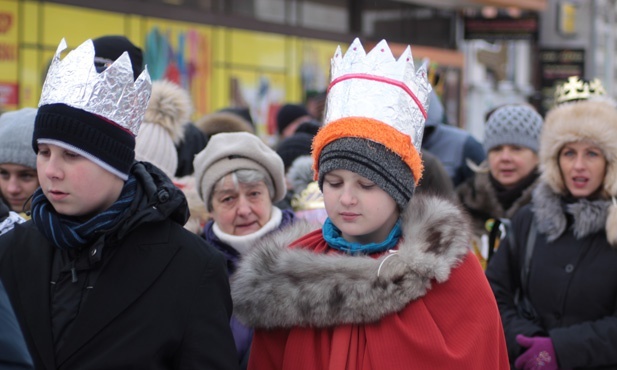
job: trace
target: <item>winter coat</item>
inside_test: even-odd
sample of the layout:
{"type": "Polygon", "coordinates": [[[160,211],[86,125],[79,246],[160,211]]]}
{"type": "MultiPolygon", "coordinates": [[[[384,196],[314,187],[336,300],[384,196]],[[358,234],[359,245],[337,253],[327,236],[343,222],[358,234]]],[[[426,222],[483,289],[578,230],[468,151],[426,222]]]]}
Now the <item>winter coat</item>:
{"type": "Polygon", "coordinates": [[[37,369],[204,369],[236,369],[235,349],[228,323],[232,307],[223,256],[197,236],[181,227],[187,217],[186,200],[161,171],[146,163],[136,163],[131,170],[138,180],[138,190],[129,215],[119,223],[119,227],[98,239],[81,254],[90,259],[90,270],[78,272],[78,282],[88,278],[85,274],[97,277],[93,284],[72,297],[61,297],[50,292],[52,261],[61,252],[30,222],[20,225],[0,238],[0,277],[4,282],[37,369]],[[81,299],[80,310],[63,336],[61,346],[53,341],[51,311],[61,299],[81,299]]]}
{"type": "MultiPolygon", "coordinates": [[[[227,263],[228,274],[231,276],[235,271],[240,259],[240,255],[234,248],[223,242],[216,236],[213,230],[214,221],[210,221],[204,228],[204,238],[224,255],[227,263]]],[[[230,324],[239,358],[241,363],[248,358],[250,348],[253,334],[253,330],[239,322],[235,316],[231,317],[230,324]]],[[[281,222],[278,228],[280,230],[290,225],[293,221],[295,217],[293,212],[289,210],[283,210],[281,222]]]]}
{"type": "Polygon", "coordinates": [[[474,251],[481,261],[485,269],[486,267],[486,256],[482,256],[480,252],[483,238],[487,240],[489,232],[486,227],[487,220],[503,218],[510,219],[519,209],[531,201],[531,195],[540,180],[537,180],[522,192],[521,196],[507,209],[504,209],[501,203],[499,202],[495,188],[491,183],[487,163],[484,161],[480,168],[486,169],[486,171],[477,171],[474,177],[468,179],[456,188],[457,197],[472,219],[474,239],[474,251]]]}
{"type": "Polygon", "coordinates": [[[19,370],[34,369],[32,360],[26,346],[24,339],[5,289],[1,281],[0,282],[0,369],[7,370],[19,370]]]}
{"type": "Polygon", "coordinates": [[[469,251],[468,243],[470,236],[468,222],[459,209],[443,199],[425,196],[413,196],[402,218],[403,235],[397,249],[374,255],[349,256],[330,248],[325,242],[320,230],[307,234],[301,225],[288,228],[273,238],[265,239],[245,256],[231,281],[236,316],[255,329],[249,369],[406,369],[508,369],[508,362],[502,328],[494,298],[477,260],[469,251]]]}
{"type": "Polygon", "coordinates": [[[617,250],[609,245],[605,231],[606,218],[610,201],[602,200],[591,201],[583,199],[568,202],[552,191],[548,185],[542,182],[534,192],[532,204],[523,207],[512,219],[514,246],[507,237],[490,262],[486,273],[496,297],[504,326],[511,362],[520,355],[522,350],[515,340],[517,333],[529,336],[550,336],[561,369],[617,369],[617,268],[617,250]],[[514,302],[515,295],[521,284],[521,267],[524,261],[528,234],[532,223],[538,225],[527,283],[523,291],[532,308],[524,310],[514,302]]]}

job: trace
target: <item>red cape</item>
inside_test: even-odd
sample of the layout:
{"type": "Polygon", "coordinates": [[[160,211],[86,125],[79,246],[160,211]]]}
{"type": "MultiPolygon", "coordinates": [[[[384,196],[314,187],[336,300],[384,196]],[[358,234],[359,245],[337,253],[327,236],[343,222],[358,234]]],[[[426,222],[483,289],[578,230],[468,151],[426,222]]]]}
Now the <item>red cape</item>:
{"type": "MultiPolygon", "coordinates": [[[[342,325],[328,328],[297,327],[289,329],[265,330],[255,330],[249,364],[249,370],[273,369],[306,370],[327,369],[331,370],[416,369],[449,369],[510,370],[501,320],[494,297],[478,261],[470,252],[460,266],[453,269],[448,281],[440,284],[434,283],[432,289],[423,297],[411,302],[400,312],[383,317],[380,321],[369,324],[342,325]]],[[[294,243],[292,247],[302,245],[319,253],[337,253],[326,245],[319,230],[307,235],[294,243]]]]}

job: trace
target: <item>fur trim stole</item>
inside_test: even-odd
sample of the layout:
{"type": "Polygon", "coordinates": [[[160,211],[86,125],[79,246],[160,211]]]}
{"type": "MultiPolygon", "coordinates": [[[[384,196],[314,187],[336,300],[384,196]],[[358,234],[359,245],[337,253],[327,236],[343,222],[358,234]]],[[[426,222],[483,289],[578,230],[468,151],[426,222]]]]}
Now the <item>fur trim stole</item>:
{"type": "Polygon", "coordinates": [[[573,219],[572,229],[575,237],[579,239],[605,229],[608,214],[608,210],[611,202],[606,200],[596,200],[592,201],[585,199],[580,199],[574,203],[568,204],[564,207],[562,204],[562,198],[559,194],[555,193],[547,183],[543,182],[533,191],[532,209],[537,223],[538,231],[546,235],[549,242],[554,241],[566,231],[567,223],[566,212],[572,215],[573,219]]]}
{"type": "Polygon", "coordinates": [[[458,265],[469,251],[471,233],[468,219],[460,209],[449,201],[432,196],[416,195],[410,201],[402,217],[403,237],[396,252],[385,254],[378,258],[337,254],[319,254],[300,248],[288,249],[288,244],[306,234],[308,230],[300,226],[289,227],[256,245],[242,260],[238,269],[232,278],[232,294],[235,315],[248,326],[260,328],[287,328],[295,326],[327,327],[342,324],[358,324],[376,322],[385,316],[402,310],[409,302],[424,296],[431,287],[432,281],[443,282],[447,280],[452,269],[458,265]]]}

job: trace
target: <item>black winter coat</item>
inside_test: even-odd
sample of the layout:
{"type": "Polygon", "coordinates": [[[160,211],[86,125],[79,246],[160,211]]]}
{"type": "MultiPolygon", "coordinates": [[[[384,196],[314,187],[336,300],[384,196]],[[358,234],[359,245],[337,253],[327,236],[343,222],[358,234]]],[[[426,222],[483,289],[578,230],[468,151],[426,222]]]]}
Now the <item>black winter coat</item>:
{"type": "Polygon", "coordinates": [[[523,351],[514,338],[518,334],[529,336],[549,336],[552,340],[560,366],[564,369],[617,369],[617,250],[609,245],[604,229],[605,215],[601,210],[607,202],[578,201],[579,211],[572,214],[562,211],[568,206],[554,202],[564,203],[545,192],[546,186],[534,192],[534,204],[523,207],[512,219],[512,230],[514,234],[514,245],[506,238],[489,264],[486,273],[497,300],[505,331],[510,358],[512,363],[523,351]],[[538,225],[528,278],[528,285],[524,290],[533,310],[519,310],[514,302],[514,296],[521,283],[521,270],[524,261],[528,232],[533,221],[538,225]],[[560,233],[543,232],[543,225],[563,219],[565,229],[560,233]],[[542,204],[535,198],[541,193],[542,204]],[[589,215],[603,215],[595,219],[589,215]]]}
{"type": "Polygon", "coordinates": [[[120,230],[116,230],[117,242],[108,243],[112,238],[101,238],[95,243],[102,243],[104,250],[100,263],[96,265],[96,284],[78,299],[85,299],[77,316],[68,328],[62,346],[54,349],[51,314],[50,279],[53,256],[57,249],[40,233],[31,221],[19,226],[0,238],[0,277],[4,282],[37,369],[237,369],[234,341],[228,324],[232,309],[224,257],[199,237],[185,230],[181,225],[188,215],[186,201],[182,195],[160,171],[150,165],[137,163],[132,170],[139,180],[138,191],[131,216],[122,222],[120,230]]]}

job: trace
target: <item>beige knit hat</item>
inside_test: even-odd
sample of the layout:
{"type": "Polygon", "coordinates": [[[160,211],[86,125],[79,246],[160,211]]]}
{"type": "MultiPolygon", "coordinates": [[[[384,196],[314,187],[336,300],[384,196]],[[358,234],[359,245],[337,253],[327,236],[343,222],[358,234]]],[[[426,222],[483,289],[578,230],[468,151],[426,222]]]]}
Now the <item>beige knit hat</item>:
{"type": "Polygon", "coordinates": [[[275,189],[275,194],[272,194],[272,201],[276,202],[283,199],[286,193],[283,162],[279,155],[265,144],[260,138],[253,134],[245,132],[233,132],[231,133],[220,133],[211,137],[206,147],[201,152],[197,154],[193,162],[195,170],[194,175],[200,197],[207,204],[214,186],[223,176],[240,169],[254,169],[270,176],[275,189]]]}

